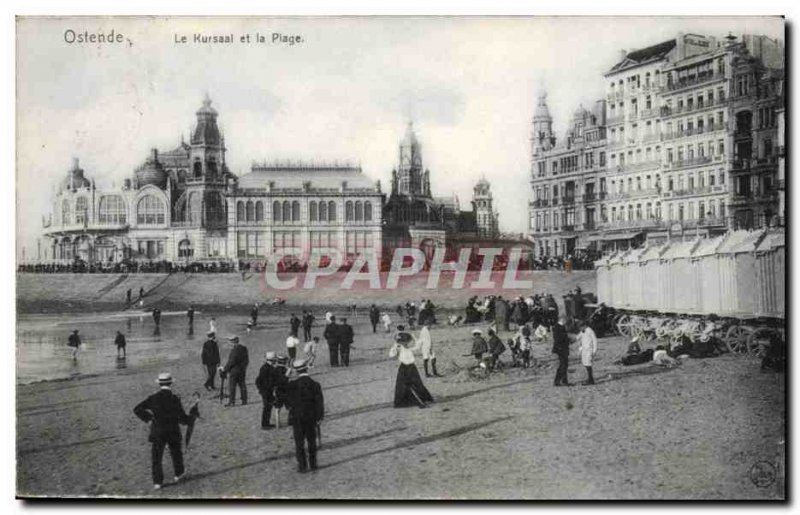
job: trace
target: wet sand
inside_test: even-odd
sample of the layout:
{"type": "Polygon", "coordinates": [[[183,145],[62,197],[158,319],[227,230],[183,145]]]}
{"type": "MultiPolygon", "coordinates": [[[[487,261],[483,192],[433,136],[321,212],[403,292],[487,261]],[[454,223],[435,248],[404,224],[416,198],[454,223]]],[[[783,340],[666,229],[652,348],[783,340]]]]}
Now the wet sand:
{"type": "MultiPolygon", "coordinates": [[[[656,499],[778,499],[778,484],[759,488],[750,478],[751,468],[759,461],[775,462],[784,433],[784,375],[760,372],[757,360],[733,356],[689,361],[677,369],[654,369],[648,365],[622,367],[612,364],[626,344],[619,338],[601,338],[595,371],[597,386],[552,387],[555,365],[550,341],[536,345],[537,368],[498,371],[485,380],[467,380],[463,369],[469,365],[469,328],[436,327],[432,331],[443,378],[423,379],[437,401],[428,409],[394,409],[391,405],[397,363],[388,357],[389,337],[383,334],[372,335],[363,316],[355,322],[356,340],[349,368],[329,368],[324,342],[312,376],[323,385],[326,407],[319,471],[303,475],[296,472],[291,429],[260,430],[261,401],[253,384],[265,350],[281,348],[285,339],[284,318],[265,320],[273,328],[256,331],[247,340],[251,361],[247,379],[250,404],[225,409],[215,395],[202,390],[204,375],[199,358],[202,337],[182,344],[180,358],[65,380],[17,386],[17,491],[20,496],[249,497],[309,498],[656,499]],[[146,426],[133,415],[132,407],[156,389],[154,379],[161,369],[170,369],[176,380],[174,390],[186,400],[194,390],[202,391],[201,412],[190,449],[186,453],[187,481],[152,491],[146,426]]],[[[574,347],[570,362],[570,381],[581,381],[585,376],[574,347]]],[[[128,345],[129,361],[145,350],[128,345]]],[[[205,318],[198,317],[196,332],[206,332],[205,318]]],[[[172,478],[170,459],[165,455],[165,477],[172,478]]]]}

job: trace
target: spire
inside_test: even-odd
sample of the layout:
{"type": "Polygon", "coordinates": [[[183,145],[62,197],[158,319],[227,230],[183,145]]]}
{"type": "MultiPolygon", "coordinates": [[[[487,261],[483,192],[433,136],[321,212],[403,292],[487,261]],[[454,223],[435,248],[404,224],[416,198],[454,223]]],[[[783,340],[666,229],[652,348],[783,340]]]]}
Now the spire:
{"type": "Polygon", "coordinates": [[[535,120],[542,120],[546,119],[550,120],[552,119],[546,101],[548,93],[544,92],[538,96],[538,102],[534,117],[535,120]]]}

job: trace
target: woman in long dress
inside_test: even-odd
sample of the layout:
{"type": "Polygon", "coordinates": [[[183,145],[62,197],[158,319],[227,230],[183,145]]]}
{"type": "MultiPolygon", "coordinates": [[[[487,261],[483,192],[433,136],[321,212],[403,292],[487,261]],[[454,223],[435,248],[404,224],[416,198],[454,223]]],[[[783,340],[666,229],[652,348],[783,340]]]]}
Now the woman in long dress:
{"type": "Polygon", "coordinates": [[[422,408],[426,408],[428,403],[433,401],[433,397],[423,384],[415,363],[414,351],[419,351],[420,345],[410,333],[404,331],[404,326],[398,326],[398,332],[395,337],[395,342],[390,350],[390,357],[397,357],[400,363],[395,386],[394,407],[406,407],[416,405],[422,408]]]}

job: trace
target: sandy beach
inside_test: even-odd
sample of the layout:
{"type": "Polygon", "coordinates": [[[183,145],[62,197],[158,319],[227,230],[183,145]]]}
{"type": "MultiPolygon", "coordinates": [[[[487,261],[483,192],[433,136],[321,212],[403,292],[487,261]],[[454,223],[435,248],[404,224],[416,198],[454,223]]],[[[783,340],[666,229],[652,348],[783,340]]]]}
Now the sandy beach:
{"type": "MultiPolygon", "coordinates": [[[[642,365],[627,368],[612,364],[627,344],[620,337],[601,338],[595,372],[597,386],[552,387],[556,364],[549,339],[535,346],[536,367],[498,371],[485,380],[468,379],[470,328],[438,326],[431,330],[444,377],[424,380],[437,401],[428,409],[394,409],[391,404],[397,362],[388,357],[389,335],[372,334],[362,313],[355,322],[356,340],[350,368],[329,368],[325,343],[312,376],[323,385],[326,407],[319,471],[303,475],[296,473],[291,430],[285,427],[268,431],[260,430],[261,401],[253,384],[265,350],[281,350],[288,325],[283,315],[263,318],[264,326],[245,340],[252,357],[247,379],[251,403],[245,406],[222,407],[214,394],[202,391],[201,412],[190,449],[186,450],[187,480],[156,492],[152,489],[146,426],[133,415],[132,407],[156,389],[154,379],[160,370],[170,370],[176,379],[174,389],[184,400],[202,387],[204,376],[199,357],[202,338],[178,343],[180,350],[157,361],[143,360],[133,367],[17,386],[17,492],[19,496],[107,496],[175,498],[265,497],[299,499],[398,499],[782,499],[781,479],[763,487],[751,478],[758,462],[782,463],[780,443],[784,436],[785,375],[760,372],[758,360],[731,355],[689,361],[674,370],[642,365]]],[[[585,379],[574,345],[570,361],[570,381],[585,379]]],[[[198,331],[204,334],[209,312],[197,319],[198,331]]],[[[134,363],[140,349],[129,343],[129,360],[134,363]]],[[[165,456],[165,475],[172,478],[170,459],[165,456]]],[[[239,318],[221,319],[234,327],[239,318]]],[[[223,361],[229,349],[221,345],[223,361]]]]}

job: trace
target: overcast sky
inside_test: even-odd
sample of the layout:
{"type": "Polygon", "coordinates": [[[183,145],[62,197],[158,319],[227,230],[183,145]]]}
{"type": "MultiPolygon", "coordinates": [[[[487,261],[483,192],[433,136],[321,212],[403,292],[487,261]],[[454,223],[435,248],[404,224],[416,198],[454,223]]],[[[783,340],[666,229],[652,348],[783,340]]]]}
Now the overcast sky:
{"type": "Polygon", "coordinates": [[[73,155],[99,187],[121,184],[152,148],[173,149],[188,134],[205,92],[210,93],[226,138],[228,167],[239,176],[248,172],[253,159],[344,160],[360,162],[366,174],[388,186],[392,168],[396,166],[397,146],[408,120],[413,119],[423,150],[424,165],[431,170],[432,189],[437,196],[456,194],[467,208],[474,183],[484,176],[491,182],[503,231],[525,231],[529,196],[530,128],[537,95],[545,89],[559,136],[565,129],[565,122],[578,104],[591,105],[604,91],[602,73],[614,64],[620,49],[637,49],[673,37],[680,31],[720,36],[747,33],[783,38],[783,19],[777,18],[297,18],[293,19],[191,18],[83,18],[21,19],[17,27],[17,153],[18,257],[26,246],[29,258],[34,252],[43,214],[49,213],[54,189],[69,168],[73,155]],[[132,44],[66,44],[63,37],[65,30],[122,33],[132,44]],[[241,34],[300,34],[306,42],[292,46],[238,42],[241,34]],[[214,35],[234,34],[237,42],[231,45],[174,44],[175,34],[191,37],[195,33],[214,35]]]}

